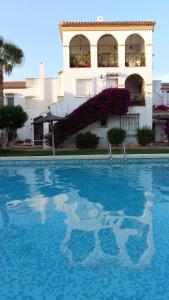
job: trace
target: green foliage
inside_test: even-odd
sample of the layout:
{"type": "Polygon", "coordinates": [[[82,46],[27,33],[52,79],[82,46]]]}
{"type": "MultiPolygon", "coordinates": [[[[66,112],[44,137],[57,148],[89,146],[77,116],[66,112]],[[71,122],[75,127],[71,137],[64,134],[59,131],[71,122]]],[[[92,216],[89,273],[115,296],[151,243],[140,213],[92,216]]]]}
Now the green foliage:
{"type": "Polygon", "coordinates": [[[98,144],[99,140],[99,137],[96,135],[90,132],[85,132],[87,133],[81,133],[77,134],[76,139],[76,147],[80,149],[89,149],[96,148],[98,144]]]}
{"type": "Polygon", "coordinates": [[[154,134],[152,130],[153,129],[151,129],[147,127],[144,127],[137,130],[137,137],[138,143],[142,146],[144,146],[153,142],[154,140],[154,134]]]}
{"type": "Polygon", "coordinates": [[[5,41],[0,35],[0,70],[5,72],[5,73],[9,74],[11,73],[14,66],[22,63],[24,58],[24,56],[23,52],[18,46],[11,42],[5,41]]]}
{"type": "Polygon", "coordinates": [[[126,131],[124,129],[120,128],[114,128],[110,129],[107,133],[108,139],[111,144],[112,145],[113,145],[117,146],[123,142],[126,136],[126,131]]]}
{"type": "Polygon", "coordinates": [[[24,123],[26,122],[28,118],[27,114],[22,108],[20,105],[15,106],[7,105],[5,106],[1,106],[0,109],[0,129],[16,130],[17,129],[23,127],[24,123]]]}

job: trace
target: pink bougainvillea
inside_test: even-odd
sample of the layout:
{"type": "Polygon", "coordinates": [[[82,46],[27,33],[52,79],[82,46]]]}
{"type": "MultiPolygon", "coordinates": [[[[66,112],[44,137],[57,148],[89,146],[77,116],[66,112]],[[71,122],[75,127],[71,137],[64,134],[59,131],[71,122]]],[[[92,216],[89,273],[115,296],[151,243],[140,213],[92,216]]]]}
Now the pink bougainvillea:
{"type": "Polygon", "coordinates": [[[169,106],[163,105],[154,106],[156,105],[153,106],[153,111],[157,111],[155,110],[159,111],[157,110],[165,111],[169,111],[169,106]]]}
{"type": "Polygon", "coordinates": [[[123,115],[127,113],[130,102],[130,93],[128,89],[120,88],[109,88],[111,89],[106,89],[97,95],[91,98],[80,106],[67,116],[67,119],[61,120],[55,124],[55,145],[57,146],[61,144],[65,139],[67,137],[78,132],[78,131],[83,129],[90,124],[113,115],[123,115]]]}

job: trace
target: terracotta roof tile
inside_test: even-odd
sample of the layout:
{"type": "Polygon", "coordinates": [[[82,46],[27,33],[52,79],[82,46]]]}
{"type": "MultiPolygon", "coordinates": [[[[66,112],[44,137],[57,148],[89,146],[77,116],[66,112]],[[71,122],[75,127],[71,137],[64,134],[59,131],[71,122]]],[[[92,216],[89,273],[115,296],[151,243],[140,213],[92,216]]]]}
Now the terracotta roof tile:
{"type": "Polygon", "coordinates": [[[61,26],[71,26],[76,25],[74,26],[81,25],[104,25],[121,26],[131,26],[135,25],[140,26],[154,26],[155,24],[155,22],[151,20],[146,20],[148,21],[100,21],[91,22],[79,21],[60,21],[59,24],[61,26]]]}
{"type": "Polygon", "coordinates": [[[162,83],[161,85],[161,89],[162,91],[169,90],[169,83],[162,83]]]}
{"type": "Polygon", "coordinates": [[[4,85],[4,89],[25,89],[26,87],[26,82],[24,81],[5,81],[3,87],[4,85]]]}

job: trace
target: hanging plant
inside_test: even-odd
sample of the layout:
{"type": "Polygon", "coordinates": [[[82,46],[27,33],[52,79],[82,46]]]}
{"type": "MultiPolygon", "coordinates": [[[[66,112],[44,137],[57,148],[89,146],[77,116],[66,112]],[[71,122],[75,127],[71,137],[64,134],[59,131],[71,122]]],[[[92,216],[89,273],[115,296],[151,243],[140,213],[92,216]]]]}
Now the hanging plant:
{"type": "Polygon", "coordinates": [[[67,137],[78,132],[86,127],[91,124],[102,119],[104,119],[113,115],[123,115],[127,113],[130,102],[130,93],[128,89],[120,88],[110,88],[104,90],[97,95],[91,98],[77,108],[71,113],[66,117],[68,119],[62,120],[55,124],[55,145],[57,146],[61,144],[65,139],[67,137]]]}

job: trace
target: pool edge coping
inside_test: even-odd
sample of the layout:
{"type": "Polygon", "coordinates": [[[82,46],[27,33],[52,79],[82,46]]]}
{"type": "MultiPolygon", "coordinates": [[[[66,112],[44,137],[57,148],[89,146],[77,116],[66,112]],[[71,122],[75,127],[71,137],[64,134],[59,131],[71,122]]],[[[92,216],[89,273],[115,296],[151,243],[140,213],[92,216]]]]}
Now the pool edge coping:
{"type": "MultiPolygon", "coordinates": [[[[109,159],[110,157],[111,156],[107,154],[105,155],[68,155],[50,156],[9,156],[0,157],[0,161],[26,161],[47,160],[79,160],[102,159],[109,159]]],[[[168,158],[169,160],[169,153],[167,154],[163,153],[165,154],[128,154],[127,153],[126,158],[134,159],[140,158],[162,158],[168,158]]],[[[112,159],[122,159],[123,157],[123,155],[122,154],[114,155],[116,154],[112,155],[112,159]]]]}

